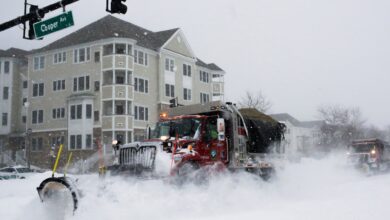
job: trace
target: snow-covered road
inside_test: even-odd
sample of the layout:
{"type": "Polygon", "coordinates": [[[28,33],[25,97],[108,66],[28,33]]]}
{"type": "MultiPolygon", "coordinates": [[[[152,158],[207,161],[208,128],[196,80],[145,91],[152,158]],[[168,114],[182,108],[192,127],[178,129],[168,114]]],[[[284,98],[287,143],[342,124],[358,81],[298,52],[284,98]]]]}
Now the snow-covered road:
{"type": "MultiPolygon", "coordinates": [[[[249,174],[232,174],[214,177],[208,184],[197,186],[190,184],[181,187],[165,183],[161,180],[139,181],[117,177],[102,181],[95,175],[79,175],[79,188],[84,194],[76,214],[65,219],[134,219],[138,220],[147,219],[258,219],[369,219],[390,219],[390,174],[384,174],[368,177],[345,167],[341,156],[333,156],[321,160],[309,159],[304,159],[299,163],[287,164],[272,182],[263,182],[249,174]]],[[[25,180],[14,180],[0,181],[0,219],[30,219],[49,220],[53,219],[54,210],[48,211],[48,207],[41,203],[36,192],[36,188],[43,179],[50,176],[50,172],[35,175],[25,180]]]]}

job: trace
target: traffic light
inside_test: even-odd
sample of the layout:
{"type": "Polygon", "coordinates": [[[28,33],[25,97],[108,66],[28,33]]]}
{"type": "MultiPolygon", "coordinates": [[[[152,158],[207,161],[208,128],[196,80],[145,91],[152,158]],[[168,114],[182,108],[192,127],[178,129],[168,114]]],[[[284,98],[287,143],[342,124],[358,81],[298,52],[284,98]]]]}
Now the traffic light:
{"type": "Polygon", "coordinates": [[[127,10],[127,6],[121,2],[126,2],[126,0],[111,0],[111,11],[109,12],[114,13],[126,14],[127,10]]]}
{"type": "Polygon", "coordinates": [[[34,30],[33,25],[38,22],[41,21],[45,14],[41,11],[39,11],[39,7],[36,5],[31,5],[29,9],[29,13],[33,13],[34,15],[29,21],[28,39],[35,39],[35,34],[34,30]]]}

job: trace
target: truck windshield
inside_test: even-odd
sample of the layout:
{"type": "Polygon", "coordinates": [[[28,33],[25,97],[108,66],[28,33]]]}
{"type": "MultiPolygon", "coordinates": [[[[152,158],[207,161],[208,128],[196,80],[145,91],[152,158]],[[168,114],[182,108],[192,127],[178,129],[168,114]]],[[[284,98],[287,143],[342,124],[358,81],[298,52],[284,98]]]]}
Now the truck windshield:
{"type": "Polygon", "coordinates": [[[352,148],[352,152],[357,153],[367,153],[374,149],[375,146],[371,144],[360,144],[358,145],[353,145],[352,148]]]}
{"type": "Polygon", "coordinates": [[[186,139],[198,139],[200,134],[200,127],[201,123],[199,119],[189,118],[187,119],[179,119],[160,122],[156,123],[156,127],[152,133],[152,138],[161,138],[162,136],[171,137],[176,137],[177,134],[179,138],[186,139]]]}

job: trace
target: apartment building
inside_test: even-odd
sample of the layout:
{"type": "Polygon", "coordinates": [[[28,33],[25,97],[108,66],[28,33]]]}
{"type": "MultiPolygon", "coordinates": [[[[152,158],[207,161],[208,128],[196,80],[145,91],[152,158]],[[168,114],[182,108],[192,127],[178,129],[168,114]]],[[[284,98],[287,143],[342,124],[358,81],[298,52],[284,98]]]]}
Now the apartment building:
{"type": "Polygon", "coordinates": [[[159,113],[168,107],[170,99],[177,98],[179,104],[183,105],[208,102],[212,100],[222,100],[224,96],[224,71],[214,63],[209,64],[196,57],[182,30],[178,28],[155,32],[148,30],[112,16],[108,15],[44,47],[31,51],[28,55],[28,104],[27,127],[31,129],[29,143],[31,151],[31,162],[39,166],[50,166],[53,154],[61,143],[65,145],[65,153],[72,151],[75,160],[83,160],[96,152],[98,142],[110,147],[113,139],[128,142],[142,140],[145,136],[146,126],[152,126],[158,120],[159,113]]]}
{"type": "Polygon", "coordinates": [[[11,48],[7,50],[0,50],[0,112],[1,116],[0,127],[0,163],[3,163],[5,160],[10,158],[15,159],[15,151],[20,150],[24,148],[24,137],[26,129],[26,111],[23,106],[27,99],[27,58],[24,56],[28,53],[26,51],[14,48],[11,48]]]}

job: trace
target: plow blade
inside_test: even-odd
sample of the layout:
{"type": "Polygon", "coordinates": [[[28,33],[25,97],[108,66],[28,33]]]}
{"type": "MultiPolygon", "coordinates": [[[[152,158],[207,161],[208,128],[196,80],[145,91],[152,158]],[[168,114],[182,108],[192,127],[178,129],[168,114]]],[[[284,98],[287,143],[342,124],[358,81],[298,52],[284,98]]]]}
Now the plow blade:
{"type": "Polygon", "coordinates": [[[69,205],[70,201],[72,203],[72,207],[73,213],[78,208],[79,195],[74,183],[70,178],[66,177],[51,177],[44,180],[37,188],[38,193],[40,198],[42,202],[55,203],[59,206],[64,206],[69,205]]]}

